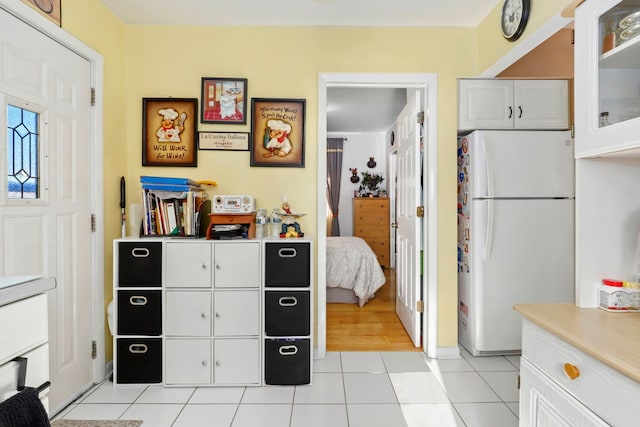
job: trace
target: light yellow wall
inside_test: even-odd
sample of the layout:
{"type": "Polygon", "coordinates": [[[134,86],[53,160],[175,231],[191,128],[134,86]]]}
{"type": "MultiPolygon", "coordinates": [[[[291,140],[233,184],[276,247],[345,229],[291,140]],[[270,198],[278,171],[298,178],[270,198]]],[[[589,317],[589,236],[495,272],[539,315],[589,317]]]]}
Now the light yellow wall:
{"type": "MultiPolygon", "coordinates": [[[[473,30],[445,28],[403,29],[309,28],[238,28],[129,26],[127,30],[128,48],[127,148],[131,178],[143,174],[166,173],[172,175],[186,175],[198,179],[215,179],[219,184],[217,191],[221,194],[251,193],[256,197],[259,206],[269,208],[280,205],[281,194],[286,194],[294,209],[308,214],[301,223],[304,232],[313,233],[317,219],[316,195],[317,157],[317,79],[320,72],[416,72],[437,73],[439,80],[438,114],[439,118],[439,244],[439,346],[453,346],[457,344],[456,205],[456,78],[460,73],[474,73],[474,62],[467,59],[472,56],[473,30]],[[199,97],[201,76],[216,77],[247,77],[249,97],[302,98],[307,99],[306,126],[306,167],[302,169],[250,168],[248,152],[199,151],[198,169],[172,169],[144,168],[140,166],[141,97],[199,97]]],[[[222,130],[249,131],[251,127],[201,125],[199,130],[222,130]]]]}
{"type": "MultiPolygon", "coordinates": [[[[130,204],[139,190],[139,175],[186,176],[195,179],[213,179],[219,183],[214,193],[223,194],[249,193],[257,197],[258,205],[269,208],[280,205],[281,195],[286,194],[294,209],[308,214],[301,223],[304,231],[313,235],[317,219],[316,195],[317,155],[317,82],[319,73],[374,72],[406,72],[437,73],[438,80],[438,346],[457,346],[456,199],[456,142],[457,77],[476,75],[506,53],[512,45],[503,41],[498,30],[499,7],[495,9],[478,28],[350,28],[192,27],[126,26],[116,18],[97,0],[64,0],[62,26],[105,57],[104,146],[105,300],[111,300],[112,266],[111,240],[120,236],[118,193],[120,175],[126,176],[130,204]],[[247,152],[199,151],[198,168],[162,168],[141,166],[142,97],[200,97],[200,77],[233,77],[248,78],[248,97],[291,98],[306,98],[306,143],[305,168],[251,168],[247,152]]],[[[526,34],[561,6],[553,7],[554,0],[537,0],[526,34]]],[[[250,131],[250,125],[200,125],[199,131],[250,131]]],[[[107,360],[111,359],[111,341],[107,334],[107,360]]]]}
{"type": "MultiPolygon", "coordinates": [[[[112,298],[112,240],[120,236],[119,181],[121,176],[128,176],[126,140],[123,130],[127,119],[124,108],[126,101],[125,81],[126,77],[126,58],[125,54],[126,38],[125,25],[97,0],[63,0],[62,5],[62,27],[102,55],[104,59],[104,97],[103,101],[104,119],[104,202],[104,215],[98,215],[98,221],[103,221],[105,229],[104,244],[104,281],[105,307],[112,298]]],[[[109,333],[105,313],[106,349],[107,360],[111,360],[112,350],[112,341],[109,333]]]]}
{"type": "Polygon", "coordinates": [[[477,28],[478,73],[482,72],[491,66],[513,48],[524,40],[536,30],[553,17],[559,14],[566,6],[572,2],[568,0],[532,0],[529,20],[525,30],[520,39],[515,42],[506,41],[503,37],[500,30],[500,16],[502,8],[502,1],[492,10],[477,28]]]}

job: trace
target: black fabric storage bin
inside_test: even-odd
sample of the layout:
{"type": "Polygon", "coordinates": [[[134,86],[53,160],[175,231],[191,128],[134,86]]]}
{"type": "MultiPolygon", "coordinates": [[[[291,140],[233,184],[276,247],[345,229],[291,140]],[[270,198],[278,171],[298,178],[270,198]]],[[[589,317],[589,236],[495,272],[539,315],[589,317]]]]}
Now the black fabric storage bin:
{"type": "Polygon", "coordinates": [[[265,339],[265,383],[271,385],[302,385],[310,383],[310,339],[265,339]]]}
{"type": "Polygon", "coordinates": [[[265,331],[267,336],[306,336],[310,335],[310,291],[265,291],[265,331]]]}
{"type": "Polygon", "coordinates": [[[125,287],[161,287],[162,283],[162,242],[118,242],[118,286],[125,287]]]}
{"type": "Polygon", "coordinates": [[[117,360],[115,381],[119,384],[158,383],[162,382],[162,338],[121,338],[116,340],[116,354],[117,360]]]}
{"type": "Polygon", "coordinates": [[[117,293],[117,335],[145,335],[158,336],[162,334],[162,296],[160,290],[119,290],[117,293]]]}
{"type": "Polygon", "coordinates": [[[295,243],[291,242],[281,243],[269,243],[265,244],[265,287],[308,287],[310,284],[310,243],[295,243]]]}

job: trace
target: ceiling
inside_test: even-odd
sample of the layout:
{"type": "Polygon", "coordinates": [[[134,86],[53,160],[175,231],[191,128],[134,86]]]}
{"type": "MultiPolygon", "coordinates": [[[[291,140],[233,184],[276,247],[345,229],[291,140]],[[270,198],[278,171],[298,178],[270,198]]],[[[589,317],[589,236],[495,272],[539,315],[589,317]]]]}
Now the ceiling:
{"type": "MultiPolygon", "coordinates": [[[[407,27],[424,26],[477,26],[501,0],[268,0],[226,0],[101,0],[121,21],[131,25],[192,25],[205,26],[209,25],[286,26],[363,26],[407,27]]],[[[328,88],[327,101],[327,132],[383,132],[389,130],[406,102],[406,90],[386,88],[328,88]]]]}

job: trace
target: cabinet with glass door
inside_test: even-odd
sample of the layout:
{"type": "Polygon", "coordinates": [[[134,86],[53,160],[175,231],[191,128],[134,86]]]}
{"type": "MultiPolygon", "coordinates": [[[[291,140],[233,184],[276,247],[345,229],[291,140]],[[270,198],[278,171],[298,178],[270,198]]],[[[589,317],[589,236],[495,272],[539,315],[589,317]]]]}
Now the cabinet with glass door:
{"type": "Polygon", "coordinates": [[[575,91],[576,158],[599,156],[631,150],[640,150],[640,0],[608,0],[602,1],[588,0],[576,9],[575,20],[576,41],[575,48],[575,91]]]}

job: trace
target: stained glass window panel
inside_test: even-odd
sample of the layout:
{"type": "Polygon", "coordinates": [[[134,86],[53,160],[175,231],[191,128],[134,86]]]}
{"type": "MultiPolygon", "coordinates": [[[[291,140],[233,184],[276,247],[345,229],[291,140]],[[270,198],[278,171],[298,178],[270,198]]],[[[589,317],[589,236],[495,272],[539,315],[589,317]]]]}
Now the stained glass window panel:
{"type": "Polygon", "coordinates": [[[7,165],[8,175],[7,179],[8,187],[8,199],[34,199],[39,198],[40,191],[39,164],[39,113],[15,106],[7,105],[7,165]]]}

